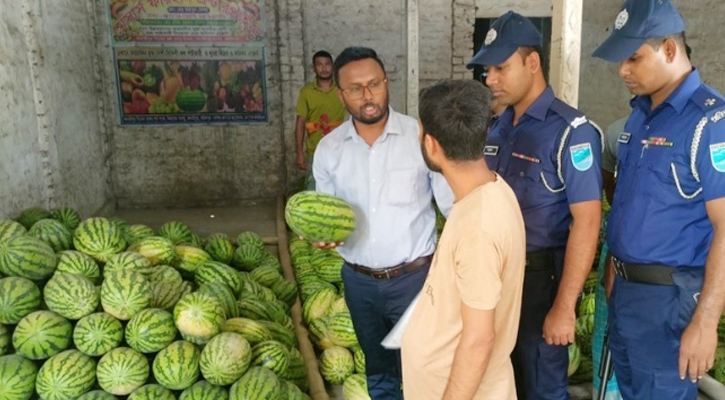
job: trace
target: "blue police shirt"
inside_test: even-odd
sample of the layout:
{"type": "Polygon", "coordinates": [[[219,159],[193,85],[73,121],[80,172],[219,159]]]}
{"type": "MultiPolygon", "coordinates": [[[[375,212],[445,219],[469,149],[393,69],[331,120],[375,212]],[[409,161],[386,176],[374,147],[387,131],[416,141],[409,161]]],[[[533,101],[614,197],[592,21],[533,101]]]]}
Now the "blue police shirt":
{"type": "Polygon", "coordinates": [[[583,114],[555,97],[551,88],[547,88],[519,119],[517,125],[513,126],[514,111],[512,106],[505,110],[491,128],[484,153],[489,167],[503,177],[516,193],[523,214],[526,230],[527,252],[549,248],[566,246],[572,217],[569,206],[575,203],[592,200],[601,200],[602,180],[600,169],[602,146],[602,135],[598,128],[591,124],[583,114]]]}
{"type": "Polygon", "coordinates": [[[677,267],[704,267],[713,235],[713,228],[704,206],[707,201],[725,196],[725,121],[725,102],[722,95],[702,83],[698,71],[694,69],[667,100],[651,111],[650,97],[635,97],[631,102],[632,112],[619,139],[617,182],[607,232],[609,247],[614,255],[625,262],[647,264],[662,264],[677,267]]]}

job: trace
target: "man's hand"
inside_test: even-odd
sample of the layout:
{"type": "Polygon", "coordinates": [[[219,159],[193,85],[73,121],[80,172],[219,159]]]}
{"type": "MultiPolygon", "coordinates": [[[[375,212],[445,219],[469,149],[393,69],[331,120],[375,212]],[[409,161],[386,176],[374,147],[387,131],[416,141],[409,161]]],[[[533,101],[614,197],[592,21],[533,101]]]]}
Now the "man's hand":
{"type": "Polygon", "coordinates": [[[305,155],[302,153],[298,153],[296,159],[296,164],[299,169],[304,170],[306,171],[308,167],[305,155]]]}
{"type": "Polygon", "coordinates": [[[679,359],[679,372],[680,378],[684,380],[688,377],[692,382],[696,382],[713,367],[715,352],[718,340],[717,327],[705,327],[694,321],[692,321],[684,331],[681,340],[679,359]]]}
{"type": "Polygon", "coordinates": [[[552,345],[567,345],[574,342],[575,337],[576,317],[575,310],[559,306],[555,303],[546,316],[543,327],[543,336],[547,344],[552,345]]]}
{"type": "MultiPolygon", "coordinates": [[[[344,241],[338,242],[316,242],[310,241],[310,243],[313,247],[325,250],[330,250],[336,248],[336,247],[344,245],[344,241]]],[[[304,240],[306,240],[303,236],[299,236],[299,239],[304,240]]]]}

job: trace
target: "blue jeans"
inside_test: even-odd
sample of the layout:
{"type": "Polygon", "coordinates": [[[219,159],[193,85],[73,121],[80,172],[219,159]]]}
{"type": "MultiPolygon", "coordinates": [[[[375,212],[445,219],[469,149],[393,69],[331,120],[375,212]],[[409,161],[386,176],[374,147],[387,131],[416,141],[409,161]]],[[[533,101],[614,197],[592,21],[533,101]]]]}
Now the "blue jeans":
{"type": "Polygon", "coordinates": [[[345,298],[350,312],[357,337],[366,359],[366,373],[369,394],[372,400],[403,400],[401,388],[402,379],[400,355],[399,350],[388,350],[382,347],[380,343],[400,318],[410,303],[421,289],[425,281],[430,264],[423,266],[414,271],[389,280],[376,280],[371,277],[355,271],[346,264],[341,271],[345,289],[345,298]]]}

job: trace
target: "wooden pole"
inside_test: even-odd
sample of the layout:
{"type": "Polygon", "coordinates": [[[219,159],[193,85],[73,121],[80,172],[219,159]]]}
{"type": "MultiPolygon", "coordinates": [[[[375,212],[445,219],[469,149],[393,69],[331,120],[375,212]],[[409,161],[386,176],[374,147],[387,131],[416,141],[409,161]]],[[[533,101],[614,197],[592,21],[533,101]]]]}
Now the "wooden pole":
{"type": "Polygon", "coordinates": [[[582,13],[583,7],[582,0],[553,0],[553,8],[550,68],[550,83],[557,96],[572,107],[578,107],[582,21],[582,13]]]}

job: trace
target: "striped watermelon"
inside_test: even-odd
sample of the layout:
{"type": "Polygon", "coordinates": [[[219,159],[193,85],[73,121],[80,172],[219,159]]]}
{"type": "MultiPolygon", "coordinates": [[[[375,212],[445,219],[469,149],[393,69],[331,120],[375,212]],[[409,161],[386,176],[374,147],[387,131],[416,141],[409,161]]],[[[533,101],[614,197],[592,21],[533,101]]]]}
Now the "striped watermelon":
{"type": "Polygon", "coordinates": [[[223,327],[223,332],[234,332],[241,335],[252,345],[265,341],[274,339],[270,330],[258,321],[246,318],[231,318],[226,321],[223,327]]]}
{"type": "Polygon", "coordinates": [[[229,391],[229,400],[278,400],[283,399],[282,384],[274,373],[267,369],[262,367],[251,367],[237,382],[232,385],[229,391]]]}
{"type": "Polygon", "coordinates": [[[318,277],[327,282],[332,283],[337,283],[342,282],[342,278],[341,274],[344,261],[341,257],[326,257],[320,260],[316,265],[313,260],[313,264],[316,268],[316,272],[318,277]]]}
{"type": "Polygon", "coordinates": [[[143,238],[129,246],[128,251],[136,252],[144,256],[150,261],[152,265],[157,265],[161,264],[168,265],[174,265],[177,261],[177,256],[174,248],[174,244],[168,239],[160,236],[153,236],[149,237],[143,238]]]}
{"type": "Polygon", "coordinates": [[[326,319],[326,323],[330,339],[335,346],[348,347],[354,347],[359,345],[355,332],[351,318],[349,313],[338,313],[330,315],[326,319]]]}
{"type": "Polygon", "coordinates": [[[116,254],[109,258],[104,267],[104,274],[109,274],[109,273],[121,270],[127,270],[139,272],[143,274],[150,274],[154,269],[152,263],[144,256],[135,252],[127,251],[116,254]]]}
{"type": "Polygon", "coordinates": [[[209,294],[218,300],[223,307],[225,311],[226,318],[232,318],[239,317],[239,310],[236,298],[232,290],[226,285],[220,282],[209,282],[202,285],[198,288],[198,292],[209,294]]]}
{"type": "Polygon", "coordinates": [[[152,369],[157,382],[168,389],[175,390],[182,390],[188,388],[197,380],[199,373],[199,367],[200,351],[197,346],[190,342],[184,340],[180,340],[173,343],[158,353],[153,362],[152,369]]]}
{"type": "Polygon", "coordinates": [[[166,311],[159,309],[150,308],[143,310],[131,318],[126,327],[125,332],[126,342],[134,349],[143,353],[154,353],[159,351],[166,347],[173,342],[178,332],[174,323],[174,319],[172,314],[166,311]]]}
{"type": "Polygon", "coordinates": [[[309,260],[305,261],[301,261],[295,264],[294,269],[295,275],[298,280],[300,280],[306,277],[313,276],[317,278],[315,269],[309,261],[309,260]]]}
{"type": "Polygon", "coordinates": [[[143,385],[149,377],[149,365],[145,356],[133,349],[125,347],[119,347],[108,352],[99,360],[96,370],[96,374],[99,386],[104,390],[115,395],[127,395],[143,385]]]}
{"type": "Polygon", "coordinates": [[[118,398],[110,393],[102,390],[93,390],[82,395],[75,400],[118,400],[118,398]]]}
{"type": "Polygon", "coordinates": [[[228,399],[229,396],[226,388],[214,385],[204,380],[197,382],[193,385],[185,390],[180,395],[179,400],[213,400],[228,399]]]}
{"type": "Polygon", "coordinates": [[[251,365],[264,367],[279,375],[285,372],[289,364],[289,352],[287,346],[275,340],[266,341],[256,344],[252,349],[252,356],[251,365]]]}
{"type": "Polygon", "coordinates": [[[332,384],[339,385],[343,384],[346,378],[353,374],[354,368],[354,362],[353,357],[349,350],[343,347],[334,346],[323,351],[322,355],[320,357],[320,371],[324,379],[332,384]]]}
{"type": "Polygon", "coordinates": [[[72,245],[72,236],[71,231],[60,222],[53,219],[43,219],[35,223],[28,232],[29,235],[41,240],[46,243],[56,252],[70,249],[72,245]]]}
{"type": "Polygon", "coordinates": [[[32,207],[22,211],[20,215],[16,219],[16,221],[22,224],[26,229],[30,229],[37,221],[44,219],[51,218],[52,216],[47,210],[41,207],[32,207]]]}
{"type": "Polygon", "coordinates": [[[205,241],[200,236],[196,234],[192,234],[192,239],[188,242],[180,243],[183,244],[189,245],[194,247],[203,248],[205,244],[205,241]]]}
{"type": "Polygon", "coordinates": [[[55,270],[57,260],[54,252],[51,247],[44,242],[31,236],[17,236],[0,243],[0,271],[7,276],[16,276],[25,278],[36,281],[46,278],[52,274],[55,270]]]}
{"type": "Polygon", "coordinates": [[[340,296],[331,304],[330,311],[331,314],[342,313],[349,313],[349,309],[346,302],[344,297],[340,296]]]}
{"type": "Polygon", "coordinates": [[[281,274],[283,274],[283,269],[281,263],[277,257],[273,254],[266,250],[265,251],[263,258],[259,263],[258,267],[272,267],[276,270],[281,274]]]}
{"type": "Polygon", "coordinates": [[[36,311],[29,314],[19,321],[14,331],[12,339],[13,345],[17,353],[31,360],[39,360],[46,359],[61,352],[69,347],[72,335],[72,327],[70,322],[56,313],[49,311],[36,311]]]}
{"type": "Polygon", "coordinates": [[[337,288],[333,285],[320,279],[315,276],[309,276],[305,278],[299,278],[300,294],[303,304],[307,303],[308,299],[315,293],[321,290],[331,291],[332,293],[337,294],[337,288]]]}
{"type": "Polygon", "coordinates": [[[240,308],[240,316],[257,320],[263,320],[281,323],[285,323],[286,315],[283,309],[282,309],[276,304],[272,302],[266,302],[251,298],[244,298],[238,301],[238,304],[240,308]]]}
{"type": "Polygon", "coordinates": [[[112,316],[104,312],[100,312],[85,316],[76,323],[73,333],[73,339],[76,349],[89,356],[101,356],[112,350],[120,345],[123,339],[124,330],[121,322],[112,316]]]}
{"type": "Polygon", "coordinates": [[[298,341],[294,331],[293,327],[285,327],[285,326],[275,322],[261,320],[257,321],[268,330],[272,335],[273,339],[286,345],[291,348],[292,347],[298,347],[298,341]]]}
{"type": "Polygon", "coordinates": [[[151,286],[147,277],[138,272],[127,270],[121,270],[106,275],[101,287],[101,303],[104,311],[121,320],[127,320],[142,310],[148,307],[151,302],[152,296],[151,286]]]}
{"type": "Polygon", "coordinates": [[[328,288],[324,288],[315,292],[307,298],[303,305],[303,316],[305,323],[325,316],[329,313],[331,305],[337,298],[337,291],[328,288]]]}
{"type": "Polygon", "coordinates": [[[9,328],[2,324],[0,324],[0,356],[8,354],[12,351],[11,343],[12,343],[11,335],[12,331],[9,328]]]}
{"type": "Polygon", "coordinates": [[[199,265],[212,260],[211,256],[203,250],[197,247],[186,245],[178,245],[174,247],[179,260],[177,268],[188,273],[193,274],[199,265]]]}
{"type": "Polygon", "coordinates": [[[298,293],[296,284],[294,282],[283,279],[274,283],[271,288],[277,298],[284,302],[289,306],[292,306],[295,302],[297,298],[298,293]]]}
{"type": "Polygon", "coordinates": [[[36,383],[36,391],[42,400],[66,400],[76,398],[90,390],[94,384],[96,376],[95,372],[96,364],[94,360],[77,350],[67,350],[53,356],[44,363],[37,374],[36,383]]]}
{"type": "Polygon", "coordinates": [[[142,239],[149,237],[155,236],[153,229],[146,225],[140,224],[128,225],[124,231],[124,238],[129,245],[131,245],[142,239]]]}
{"type": "Polygon", "coordinates": [[[198,286],[208,282],[220,282],[226,284],[234,291],[235,295],[239,295],[242,290],[242,281],[240,276],[236,270],[229,266],[215,261],[209,261],[200,265],[195,272],[195,280],[198,286]]]}
{"type": "Polygon", "coordinates": [[[65,273],[56,273],[46,284],[43,292],[45,302],[49,309],[70,320],[77,320],[95,311],[99,302],[99,292],[92,282],[83,276],[65,273]]]}
{"type": "Polygon", "coordinates": [[[366,365],[365,359],[365,355],[360,346],[352,348],[354,361],[354,369],[356,374],[366,374],[365,364],[366,365]]]}
{"type": "Polygon", "coordinates": [[[152,294],[152,298],[150,307],[168,310],[173,310],[174,305],[178,302],[182,294],[182,290],[184,283],[180,273],[171,266],[163,265],[158,265],[149,276],[152,294]]]}
{"type": "Polygon", "coordinates": [[[291,347],[293,348],[289,348],[289,362],[286,371],[280,375],[280,378],[287,380],[298,386],[301,390],[306,392],[309,387],[309,383],[307,369],[303,356],[297,348],[291,347]]]}
{"type": "Polygon", "coordinates": [[[147,384],[137,389],[132,393],[128,396],[127,400],[176,400],[176,398],[172,392],[164,387],[158,384],[147,384]]]}
{"type": "Polygon", "coordinates": [[[344,200],[324,193],[312,191],[302,191],[295,194],[288,199],[285,209],[285,219],[288,225],[293,232],[313,242],[342,242],[355,230],[355,215],[351,206],[344,200]]]}
{"type": "Polygon", "coordinates": [[[327,328],[327,318],[320,318],[311,321],[308,323],[309,329],[310,334],[313,341],[319,349],[325,350],[333,346],[332,340],[330,334],[330,332],[327,328]]]}
{"type": "Polygon", "coordinates": [[[250,365],[252,358],[252,348],[249,343],[242,335],[231,332],[224,332],[215,336],[205,345],[200,357],[200,369],[203,376],[210,383],[221,386],[232,384],[240,378],[246,372],[250,365]]]}
{"type": "MultiPolygon", "coordinates": [[[[249,277],[249,279],[247,280],[243,278],[242,293],[238,296],[240,299],[247,298],[255,299],[260,300],[266,302],[271,302],[275,300],[276,296],[272,290],[262,285],[249,277]]],[[[249,274],[247,273],[240,273],[240,277],[249,276],[249,274]]]]}
{"type": "Polygon", "coordinates": [[[366,378],[364,374],[354,374],[345,379],[343,386],[343,395],[346,400],[369,400],[371,399],[368,393],[367,386],[367,382],[366,378]]]}
{"type": "Polygon", "coordinates": [[[71,232],[77,228],[80,223],[81,219],[80,214],[75,210],[71,208],[67,207],[61,207],[51,211],[51,217],[56,220],[60,222],[71,232]]]}
{"type": "Polygon", "coordinates": [[[25,235],[27,233],[27,229],[23,225],[18,222],[11,220],[0,220],[0,243],[4,242],[12,237],[25,235]]]}
{"type": "Polygon", "coordinates": [[[67,250],[57,254],[57,272],[69,273],[83,276],[87,278],[96,285],[99,282],[101,273],[98,264],[90,257],[80,252],[71,250],[67,250]]]}
{"type": "Polygon", "coordinates": [[[108,218],[111,223],[122,231],[122,232],[126,230],[128,226],[128,223],[123,219],[117,216],[113,216],[109,218],[108,218]]]}
{"type": "Polygon", "coordinates": [[[35,381],[38,370],[33,362],[17,354],[0,356],[0,398],[4,400],[28,400],[33,396],[35,389],[35,381]]]}
{"type": "Polygon", "coordinates": [[[246,244],[251,244],[263,249],[265,246],[263,240],[260,235],[255,232],[251,231],[245,231],[238,234],[236,239],[238,247],[246,244]]]}
{"type": "Polygon", "coordinates": [[[126,243],[121,230],[118,226],[106,218],[97,217],[87,219],[81,222],[73,233],[73,243],[76,249],[90,256],[96,260],[103,263],[107,262],[112,255],[122,252],[126,247],[126,243]]]}
{"type": "Polygon", "coordinates": [[[289,381],[282,381],[283,389],[286,393],[285,395],[287,400],[304,400],[306,395],[300,390],[300,388],[293,383],[289,381]]]}
{"type": "Polygon", "coordinates": [[[260,266],[256,268],[252,271],[250,273],[251,278],[258,282],[266,287],[271,287],[277,282],[282,280],[284,278],[282,276],[274,266],[260,266]]]}
{"type": "Polygon", "coordinates": [[[41,304],[40,291],[36,285],[31,281],[27,279],[18,277],[7,277],[0,280],[0,323],[5,324],[16,324],[24,317],[30,313],[39,309],[41,304]]]}
{"type": "Polygon", "coordinates": [[[251,271],[255,269],[263,259],[265,249],[258,246],[252,243],[242,243],[235,251],[232,260],[232,265],[243,271],[251,271]]]}
{"type": "Polygon", "coordinates": [[[177,221],[170,221],[162,225],[159,230],[159,235],[168,239],[175,245],[182,243],[188,243],[192,241],[193,234],[190,228],[185,224],[181,222],[177,221]]]}
{"type": "Polygon", "coordinates": [[[210,256],[214,260],[225,264],[229,264],[234,254],[234,247],[227,235],[222,233],[216,233],[207,237],[204,249],[210,256]]]}
{"type": "Polygon", "coordinates": [[[219,301],[214,297],[205,293],[195,292],[181,298],[174,308],[174,320],[179,331],[184,339],[193,343],[201,345],[206,344],[210,339],[221,331],[225,321],[225,314],[224,309],[219,301]]]}
{"type": "Polygon", "coordinates": [[[183,283],[182,284],[180,293],[179,298],[182,298],[188,294],[192,293],[193,292],[195,287],[194,283],[185,280],[181,282],[183,283]]]}

